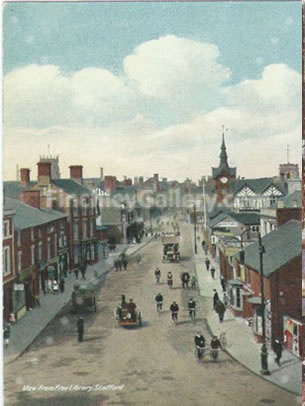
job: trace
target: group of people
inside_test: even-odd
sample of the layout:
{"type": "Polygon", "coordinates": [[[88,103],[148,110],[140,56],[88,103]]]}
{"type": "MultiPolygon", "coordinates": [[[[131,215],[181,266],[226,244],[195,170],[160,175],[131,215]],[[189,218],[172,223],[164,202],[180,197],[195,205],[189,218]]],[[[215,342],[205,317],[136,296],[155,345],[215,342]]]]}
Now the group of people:
{"type": "MultiPolygon", "coordinates": [[[[62,277],[59,282],[55,279],[48,279],[46,282],[47,292],[50,293],[57,293],[60,291],[62,294],[65,290],[65,281],[62,277]]],[[[41,303],[36,303],[39,305],[41,303]]],[[[36,301],[37,302],[37,298],[36,301]]]]}
{"type": "Polygon", "coordinates": [[[124,258],[119,258],[114,261],[114,265],[116,273],[118,271],[127,270],[128,265],[128,261],[126,257],[122,257],[124,258]]]}
{"type": "Polygon", "coordinates": [[[126,302],[126,300],[125,295],[122,295],[121,299],[121,303],[118,307],[117,310],[117,312],[118,318],[121,320],[126,314],[126,318],[133,321],[136,321],[136,310],[137,306],[136,305],[133,301],[133,299],[129,299],[129,302],[126,302]]]}

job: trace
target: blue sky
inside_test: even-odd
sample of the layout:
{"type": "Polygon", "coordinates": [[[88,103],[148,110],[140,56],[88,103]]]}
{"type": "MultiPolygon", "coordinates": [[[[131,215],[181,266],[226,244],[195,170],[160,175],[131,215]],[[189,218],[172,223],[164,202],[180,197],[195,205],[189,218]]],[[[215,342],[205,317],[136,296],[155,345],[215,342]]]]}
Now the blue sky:
{"type": "Polygon", "coordinates": [[[46,153],[46,146],[51,144],[51,152],[59,153],[63,175],[67,174],[66,168],[72,163],[82,163],[88,177],[99,173],[98,166],[105,166],[105,172],[119,176],[140,174],[150,176],[157,166],[163,176],[182,179],[188,176],[195,179],[210,172],[210,167],[217,165],[218,160],[222,123],[228,127],[227,140],[230,162],[239,167],[241,176],[271,176],[276,174],[279,163],[285,160],[287,139],[289,139],[292,160],[300,162],[299,145],[301,123],[301,2],[182,3],[6,3],[3,17],[4,43],[3,48],[4,90],[4,178],[15,177],[15,166],[35,168],[39,153],[46,153]],[[260,164],[248,161],[253,155],[253,143],[255,143],[260,164]],[[30,142],[32,147],[30,153],[23,154],[30,142]],[[270,162],[270,148],[273,152],[274,162],[270,162]]]}
{"type": "Polygon", "coordinates": [[[301,29],[301,2],[271,2],[249,3],[144,3],[83,3],[79,4],[71,3],[11,3],[6,5],[4,12],[4,72],[27,64],[48,62],[59,66],[66,71],[72,71],[91,66],[106,68],[116,73],[120,73],[122,59],[141,43],[167,34],[171,34],[217,44],[221,52],[220,60],[232,69],[232,80],[236,81],[246,77],[256,78],[260,72],[260,64],[255,62],[255,58],[262,58],[265,64],[284,62],[296,70],[301,70],[301,43],[299,34],[301,29]],[[272,37],[278,40],[276,46],[272,42],[272,37]]]}

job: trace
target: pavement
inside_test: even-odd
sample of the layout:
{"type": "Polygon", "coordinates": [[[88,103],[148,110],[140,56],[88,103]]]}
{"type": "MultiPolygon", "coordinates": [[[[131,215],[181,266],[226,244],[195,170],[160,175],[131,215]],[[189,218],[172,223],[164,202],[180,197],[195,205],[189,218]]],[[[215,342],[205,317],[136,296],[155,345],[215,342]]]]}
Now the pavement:
{"type": "MultiPolygon", "coordinates": [[[[302,395],[302,365],[301,360],[288,351],[284,350],[281,359],[281,368],[274,361],[275,356],[271,348],[268,348],[268,365],[271,376],[261,375],[261,344],[257,343],[252,332],[245,319],[241,318],[235,317],[229,308],[225,314],[223,323],[220,323],[216,312],[212,312],[207,321],[211,334],[219,336],[221,331],[225,331],[228,344],[226,350],[234,359],[246,367],[250,371],[275,384],[295,394],[302,395]]],[[[213,289],[216,289],[222,301],[222,290],[220,282],[220,275],[219,264],[208,254],[211,263],[210,268],[213,264],[216,270],[215,275],[215,280],[212,278],[211,273],[206,270],[205,260],[206,256],[203,251],[201,246],[202,236],[198,246],[198,254],[194,254],[194,258],[193,262],[197,277],[200,294],[202,296],[211,298],[211,310],[213,307],[213,289]]]]}
{"type": "MultiPolygon", "coordinates": [[[[15,360],[23,354],[36,338],[47,326],[70,300],[76,280],[74,273],[72,271],[65,279],[65,289],[63,293],[50,293],[40,296],[40,307],[36,306],[33,310],[27,311],[24,317],[11,326],[11,333],[9,346],[3,350],[3,360],[5,365],[15,360]]],[[[152,237],[144,237],[143,242],[139,244],[125,245],[117,245],[116,250],[104,259],[99,251],[99,262],[93,265],[88,266],[85,276],[85,281],[80,278],[76,281],[79,285],[98,284],[105,274],[110,271],[113,267],[114,260],[123,252],[130,256],[138,251],[151,241],[152,237]],[[94,275],[95,270],[97,273],[97,279],[94,275]]]]}

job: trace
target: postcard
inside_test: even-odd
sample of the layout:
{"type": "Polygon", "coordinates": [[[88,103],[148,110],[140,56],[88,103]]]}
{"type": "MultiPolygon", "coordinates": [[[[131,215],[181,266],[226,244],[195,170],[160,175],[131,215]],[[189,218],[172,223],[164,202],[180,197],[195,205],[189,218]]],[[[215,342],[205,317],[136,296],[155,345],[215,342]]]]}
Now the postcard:
{"type": "Polygon", "coordinates": [[[5,406],[238,406],[293,406],[302,404],[302,291],[302,196],[301,136],[302,64],[302,3],[297,1],[261,2],[222,1],[116,2],[20,2],[8,1],[3,4],[3,199],[2,265],[3,333],[3,397],[5,406]]]}

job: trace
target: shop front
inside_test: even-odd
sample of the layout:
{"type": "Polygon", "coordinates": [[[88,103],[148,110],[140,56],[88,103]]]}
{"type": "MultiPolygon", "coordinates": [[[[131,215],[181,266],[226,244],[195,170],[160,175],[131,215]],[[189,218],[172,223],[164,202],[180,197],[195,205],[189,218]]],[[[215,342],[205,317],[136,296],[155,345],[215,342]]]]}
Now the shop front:
{"type": "Polygon", "coordinates": [[[302,354],[302,323],[288,316],[283,316],[283,320],[284,338],[285,348],[293,354],[301,358],[302,354]]]}
{"type": "Polygon", "coordinates": [[[26,302],[24,284],[22,283],[16,283],[14,284],[13,297],[13,311],[16,321],[20,319],[25,315],[26,311],[26,302]]]}

